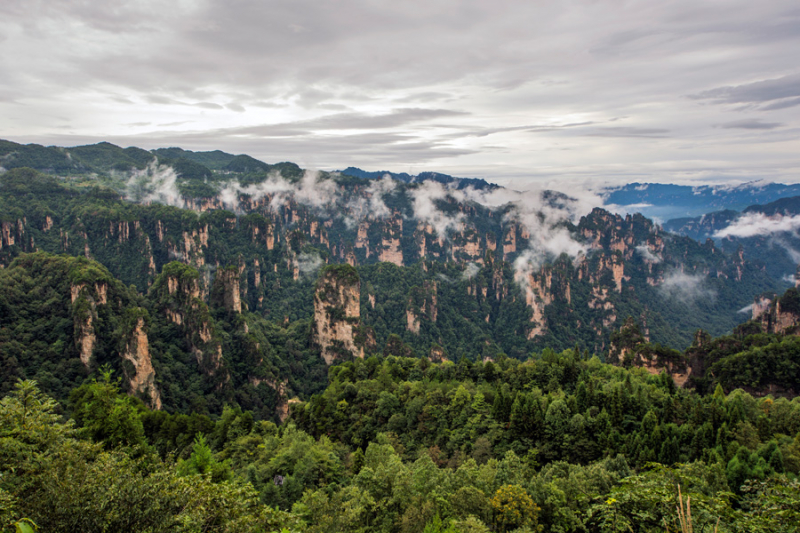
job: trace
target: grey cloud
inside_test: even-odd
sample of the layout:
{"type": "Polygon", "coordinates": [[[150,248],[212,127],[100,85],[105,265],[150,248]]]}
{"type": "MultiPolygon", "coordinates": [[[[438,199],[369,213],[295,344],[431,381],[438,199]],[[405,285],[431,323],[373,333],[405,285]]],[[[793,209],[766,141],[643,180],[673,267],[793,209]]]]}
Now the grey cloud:
{"type": "Polygon", "coordinates": [[[296,262],[299,272],[305,276],[313,276],[322,266],[324,262],[318,254],[302,252],[297,258],[297,262],[296,262]]]}
{"type": "Polygon", "coordinates": [[[470,280],[476,275],[480,272],[480,266],[475,263],[467,263],[465,268],[461,275],[461,280],[470,280]]]}
{"type": "Polygon", "coordinates": [[[250,106],[271,109],[285,108],[288,107],[288,104],[284,104],[272,102],[253,101],[249,103],[250,106]]]}
{"type": "Polygon", "coordinates": [[[395,99],[395,102],[400,103],[425,102],[448,100],[453,98],[453,94],[431,91],[412,94],[401,98],[395,99]]]}
{"type": "Polygon", "coordinates": [[[253,135],[267,137],[288,137],[309,135],[316,131],[343,130],[355,130],[390,129],[425,120],[441,117],[466,115],[466,112],[438,109],[403,108],[394,110],[389,113],[374,115],[370,115],[362,113],[338,113],[321,117],[316,119],[286,123],[257,125],[217,131],[217,134],[238,135],[253,135]]]}
{"type": "Polygon", "coordinates": [[[174,103],[173,99],[160,95],[149,95],[145,96],[146,103],[168,105],[174,103]]]}
{"type": "Polygon", "coordinates": [[[701,274],[689,274],[676,270],[668,273],[659,287],[659,291],[663,297],[677,300],[687,304],[700,300],[713,300],[717,295],[716,291],[706,286],[706,277],[701,274]]]}
{"type": "Polygon", "coordinates": [[[400,108],[385,114],[369,115],[358,113],[344,113],[327,116],[314,120],[296,123],[311,129],[362,129],[391,128],[405,125],[410,123],[444,117],[464,116],[470,114],[463,111],[440,109],[400,108]]]}
{"type": "Polygon", "coordinates": [[[245,111],[245,107],[240,104],[236,103],[230,103],[225,106],[226,108],[230,110],[240,113],[245,111]]]}
{"type": "MultiPolygon", "coordinates": [[[[800,75],[787,76],[739,85],[719,87],[701,92],[690,96],[689,98],[710,100],[720,103],[757,103],[770,102],[783,99],[800,97],[800,75]]],[[[777,104],[770,104],[771,109],[776,109],[781,107],[771,107],[777,104]]]]}
{"type": "Polygon", "coordinates": [[[764,130],[774,129],[782,126],[782,123],[770,122],[764,122],[759,119],[744,119],[742,120],[734,121],[721,124],[720,127],[726,129],[741,129],[764,130]]]}
{"type": "Polygon", "coordinates": [[[200,102],[193,104],[193,105],[200,108],[218,110],[225,109],[221,105],[211,102],[200,102]]]}
{"type": "Polygon", "coordinates": [[[299,105],[306,108],[311,108],[333,96],[330,92],[311,87],[299,92],[296,92],[285,96],[294,98],[299,105]]]}
{"type": "MultiPolygon", "coordinates": [[[[247,153],[267,162],[294,161],[304,167],[319,168],[340,168],[351,165],[363,165],[365,160],[380,166],[402,160],[421,163],[468,155],[476,152],[467,148],[454,147],[444,142],[421,140],[409,136],[393,133],[375,133],[348,135],[309,135],[285,137],[271,137],[253,133],[249,128],[230,129],[187,132],[156,131],[124,136],[110,136],[104,139],[119,145],[152,148],[178,146],[194,150],[210,150],[217,149],[237,153],[247,153]]],[[[58,145],[75,145],[96,142],[92,137],[61,135],[50,135],[47,142],[58,145]]]]}
{"type": "Polygon", "coordinates": [[[638,137],[647,138],[661,138],[666,137],[670,130],[661,128],[617,127],[602,127],[583,134],[593,137],[613,137],[634,138],[638,137]]]}
{"type": "Polygon", "coordinates": [[[532,133],[554,132],[567,129],[593,125],[595,121],[588,121],[579,123],[539,125],[526,125],[490,128],[478,128],[474,127],[468,128],[462,128],[458,125],[434,124],[433,126],[445,128],[460,129],[462,131],[440,135],[443,138],[454,139],[466,137],[487,137],[499,133],[504,133],[518,131],[524,131],[532,133]]]}
{"type": "Polygon", "coordinates": [[[43,0],[4,0],[0,12],[20,17],[30,13],[39,15],[46,14],[28,23],[33,27],[43,23],[50,17],[65,20],[76,19],[88,27],[111,33],[131,33],[149,29],[154,27],[151,6],[146,2],[132,2],[124,0],[110,0],[102,2],[90,2],[78,0],[64,0],[54,3],[43,0]]]}
{"type": "Polygon", "coordinates": [[[762,106],[762,110],[775,110],[784,109],[800,105],[800,96],[795,98],[784,99],[774,103],[768,105],[762,106]]]}
{"type": "Polygon", "coordinates": [[[714,234],[714,237],[720,239],[728,237],[737,237],[744,238],[756,236],[765,236],[778,233],[791,232],[797,232],[800,228],[800,215],[790,216],[777,215],[773,216],[768,216],[758,212],[744,214],[735,221],[726,227],[719,230],[714,234]]]}

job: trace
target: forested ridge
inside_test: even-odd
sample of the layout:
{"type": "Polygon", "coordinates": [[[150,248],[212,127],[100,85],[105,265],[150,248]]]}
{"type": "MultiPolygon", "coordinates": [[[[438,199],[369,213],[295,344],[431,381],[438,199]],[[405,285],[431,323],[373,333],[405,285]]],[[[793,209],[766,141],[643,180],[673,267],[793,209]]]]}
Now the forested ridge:
{"type": "Polygon", "coordinates": [[[800,527],[800,340],[800,293],[743,252],[668,234],[641,215],[622,217],[597,209],[575,220],[562,216],[570,198],[547,191],[537,213],[524,212],[516,203],[490,207],[480,201],[497,187],[435,174],[426,182],[305,172],[292,163],[267,164],[245,156],[173,148],[151,152],[107,144],[61,149],[2,143],[0,186],[0,521],[8,530],[71,531],[384,531],[388,532],[663,531],[729,531],[797,531],[800,527]],[[751,321],[736,313],[755,299],[751,321]]]}

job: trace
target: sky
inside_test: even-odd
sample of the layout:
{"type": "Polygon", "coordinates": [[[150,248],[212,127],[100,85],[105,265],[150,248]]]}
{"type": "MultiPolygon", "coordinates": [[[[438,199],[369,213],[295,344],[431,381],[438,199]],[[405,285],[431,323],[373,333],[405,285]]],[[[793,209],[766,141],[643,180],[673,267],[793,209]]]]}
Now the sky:
{"type": "Polygon", "coordinates": [[[69,146],[107,141],[123,146],[166,147],[246,153],[267,162],[294,161],[306,168],[333,170],[348,167],[405,172],[437,171],[464,177],[478,177],[517,188],[565,185],[576,187],[625,182],[738,183],[757,180],[800,182],[800,4],[796,0],[732,1],[613,1],[403,0],[285,0],[1,0],[0,5],[0,138],[26,143],[69,146]]]}

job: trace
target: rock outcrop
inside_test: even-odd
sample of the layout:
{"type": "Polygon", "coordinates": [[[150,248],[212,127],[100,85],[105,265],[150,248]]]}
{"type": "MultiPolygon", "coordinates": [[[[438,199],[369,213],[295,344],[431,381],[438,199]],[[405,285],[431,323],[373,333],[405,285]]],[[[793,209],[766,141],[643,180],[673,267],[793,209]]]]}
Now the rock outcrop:
{"type": "Polygon", "coordinates": [[[207,305],[201,298],[199,283],[199,273],[193,267],[177,262],[166,264],[150,291],[158,302],[159,307],[171,322],[181,326],[192,352],[197,360],[199,366],[208,374],[213,374],[222,368],[222,350],[221,343],[214,331],[213,322],[207,305]]]}
{"type": "Polygon", "coordinates": [[[141,394],[149,398],[149,403],[152,409],[161,409],[162,403],[160,394],[155,384],[155,371],[153,367],[149,347],[149,341],[145,329],[145,320],[143,316],[139,316],[136,320],[136,324],[130,335],[122,354],[123,359],[131,364],[133,368],[133,372],[126,371],[131,393],[141,394]]]}
{"type": "Polygon", "coordinates": [[[421,324],[421,318],[424,317],[432,322],[436,322],[438,317],[438,284],[434,281],[425,281],[422,288],[418,287],[412,287],[407,304],[406,311],[406,316],[407,330],[415,334],[419,333],[421,324]]]}
{"type": "Polygon", "coordinates": [[[322,272],[317,282],[314,298],[314,322],[313,331],[314,339],[320,348],[322,357],[328,365],[332,364],[336,359],[349,356],[364,357],[365,351],[364,344],[358,345],[356,341],[360,331],[360,279],[357,270],[348,264],[327,266],[322,272]]]}
{"type": "MultiPolygon", "coordinates": [[[[607,362],[620,366],[644,368],[650,374],[658,375],[665,372],[671,376],[677,387],[684,387],[693,373],[693,367],[687,357],[679,351],[656,345],[650,345],[638,326],[632,317],[628,317],[622,327],[616,332],[611,335],[609,351],[606,358],[607,362]]],[[[696,338],[696,343],[702,341],[702,335],[696,338]]]]}
{"type": "Polygon", "coordinates": [[[220,301],[218,303],[223,305],[227,311],[235,313],[242,313],[242,307],[240,289],[240,271],[235,267],[229,267],[222,269],[218,269],[215,280],[214,287],[212,291],[214,297],[220,301]]]}
{"type": "Polygon", "coordinates": [[[403,267],[403,254],[400,239],[403,233],[403,221],[402,217],[399,213],[395,213],[393,217],[386,222],[379,249],[378,256],[379,261],[390,262],[403,267]]]}
{"type": "Polygon", "coordinates": [[[789,289],[781,296],[770,299],[760,296],[755,299],[752,309],[752,318],[759,323],[764,333],[781,334],[800,334],[800,289],[794,287],[789,289]]]}
{"type": "Polygon", "coordinates": [[[97,336],[94,325],[97,320],[97,306],[107,304],[107,294],[108,286],[105,281],[98,281],[93,284],[85,283],[77,283],[70,286],[70,294],[73,312],[75,343],[78,349],[81,361],[86,368],[90,367],[91,360],[97,340],[97,336]]]}

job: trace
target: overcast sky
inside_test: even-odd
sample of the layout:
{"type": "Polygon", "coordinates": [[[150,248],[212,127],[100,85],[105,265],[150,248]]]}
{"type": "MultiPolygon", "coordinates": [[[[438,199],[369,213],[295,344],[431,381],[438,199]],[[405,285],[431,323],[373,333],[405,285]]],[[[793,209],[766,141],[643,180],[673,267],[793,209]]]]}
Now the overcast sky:
{"type": "Polygon", "coordinates": [[[520,188],[562,181],[739,182],[761,179],[786,182],[800,181],[800,3],[796,1],[623,1],[385,0],[1,0],[0,5],[0,139],[66,146],[106,141],[149,148],[167,146],[246,153],[270,163],[291,159],[304,167],[332,170],[347,167],[415,173],[429,169],[466,177],[481,177],[520,188]]]}

